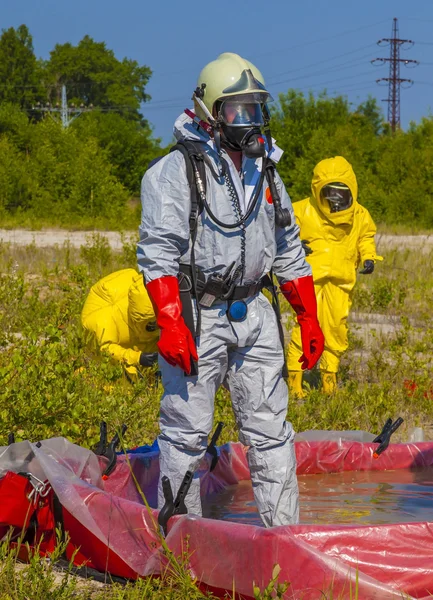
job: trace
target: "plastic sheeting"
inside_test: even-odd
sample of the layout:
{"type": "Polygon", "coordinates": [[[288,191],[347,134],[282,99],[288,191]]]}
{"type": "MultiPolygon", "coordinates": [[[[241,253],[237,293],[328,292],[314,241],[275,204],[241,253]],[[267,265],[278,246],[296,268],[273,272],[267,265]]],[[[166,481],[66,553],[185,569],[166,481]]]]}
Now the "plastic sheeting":
{"type": "MultiPolygon", "coordinates": [[[[203,584],[223,590],[232,590],[234,581],[238,593],[251,597],[253,581],[263,587],[270,581],[274,563],[281,566],[280,579],[291,582],[286,597],[314,600],[331,591],[334,597],[382,600],[401,597],[426,598],[433,592],[433,522],[367,526],[345,525],[298,525],[271,529],[201,518],[189,515],[171,518],[166,541],[171,549],[180,554],[187,535],[191,570],[203,584]]],[[[8,471],[29,471],[41,479],[48,479],[63,507],[73,545],[81,547],[81,556],[91,558],[91,565],[101,570],[108,568],[115,575],[131,577],[157,573],[161,567],[160,542],[155,530],[154,511],[149,514],[136,490],[127,461],[120,455],[115,470],[106,481],[102,481],[100,460],[91,452],[60,438],[44,441],[40,447],[24,442],[0,449],[0,478],[8,471]]],[[[304,432],[295,444],[299,474],[363,470],[412,469],[433,465],[433,443],[393,444],[376,460],[372,454],[377,445],[368,441],[363,432],[304,432]]],[[[228,444],[219,448],[220,461],[212,474],[207,471],[207,460],[201,465],[202,495],[214,493],[249,477],[245,448],[238,444],[228,444]]],[[[153,506],[156,501],[156,487],[159,474],[157,449],[142,453],[138,449],[129,456],[131,466],[142,489],[153,506]]]]}
{"type": "Polygon", "coordinates": [[[120,576],[133,577],[145,572],[148,560],[157,545],[158,537],[153,526],[152,515],[139,504],[105,491],[101,475],[102,471],[98,457],[90,451],[73,444],[61,437],[42,441],[40,448],[30,442],[23,442],[0,449],[0,476],[8,471],[19,472],[29,472],[42,480],[48,480],[64,509],[65,528],[70,532],[72,546],[81,547],[82,556],[91,557],[91,566],[103,571],[111,562],[120,576]]]}

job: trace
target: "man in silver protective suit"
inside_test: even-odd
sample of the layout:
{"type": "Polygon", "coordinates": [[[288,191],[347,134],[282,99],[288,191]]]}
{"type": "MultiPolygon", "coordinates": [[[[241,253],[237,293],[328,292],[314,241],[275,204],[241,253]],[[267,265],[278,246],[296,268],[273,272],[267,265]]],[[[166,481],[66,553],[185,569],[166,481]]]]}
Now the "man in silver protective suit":
{"type": "MultiPolygon", "coordinates": [[[[303,354],[301,360],[303,369],[312,369],[322,354],[324,340],[317,318],[316,301],[310,267],[305,259],[290,199],[274,167],[282,153],[270,136],[267,103],[271,99],[259,69],[236,54],[225,53],[202,69],[194,95],[194,112],[187,110],[175,122],[174,133],[179,143],[192,147],[195,182],[202,205],[198,212],[193,204],[186,154],[174,150],[148,169],[142,181],[142,216],[137,254],[139,269],[143,274],[161,332],[158,344],[164,393],[161,402],[159,439],[161,478],[168,478],[175,496],[187,470],[195,474],[185,502],[189,513],[201,514],[200,481],[196,471],[206,451],[208,437],[213,425],[214,399],[217,389],[223,383],[229,388],[241,442],[249,447],[247,455],[256,503],[263,523],[267,527],[298,523],[299,513],[293,427],[286,419],[289,393],[282,375],[284,353],[276,311],[261,292],[267,275],[275,274],[282,292],[294,309],[301,327],[303,354]],[[189,294],[194,324],[186,322],[185,304],[189,294]],[[199,162],[205,177],[199,176],[199,162]],[[191,213],[198,217],[192,222],[191,213]]],[[[160,480],[158,508],[165,503],[160,480]]]]}

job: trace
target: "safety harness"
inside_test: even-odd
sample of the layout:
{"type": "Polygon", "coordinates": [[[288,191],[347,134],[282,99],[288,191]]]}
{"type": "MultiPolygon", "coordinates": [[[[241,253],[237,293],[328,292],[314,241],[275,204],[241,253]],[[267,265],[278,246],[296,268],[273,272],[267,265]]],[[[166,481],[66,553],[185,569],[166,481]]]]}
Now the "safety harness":
{"type": "MultiPolygon", "coordinates": [[[[181,139],[171,148],[169,152],[180,151],[184,157],[187,178],[190,189],[191,210],[189,219],[190,241],[190,265],[180,264],[179,281],[180,296],[182,304],[182,317],[195,339],[199,336],[201,328],[201,307],[210,307],[216,299],[231,303],[252,297],[265,288],[270,291],[272,298],[272,305],[277,318],[280,340],[284,351],[284,335],[277,291],[273,281],[272,271],[258,282],[248,285],[236,285],[236,271],[233,272],[234,262],[224,273],[214,274],[206,278],[201,269],[196,266],[194,249],[197,233],[199,217],[204,210],[218,226],[231,229],[243,226],[252,213],[260,196],[265,177],[266,178],[273,201],[277,226],[290,224],[290,212],[282,207],[275,180],[275,166],[272,160],[267,157],[263,159],[263,166],[261,178],[247,212],[236,223],[226,224],[219,221],[213,214],[206,199],[206,180],[205,155],[202,145],[206,142],[201,142],[181,139]],[[198,319],[194,319],[194,300],[198,319]]],[[[190,376],[196,376],[198,372],[197,365],[192,362],[190,376]]],[[[288,377],[286,362],[284,360],[283,377],[288,377]]],[[[152,166],[160,159],[158,158],[148,166],[152,166]]]]}

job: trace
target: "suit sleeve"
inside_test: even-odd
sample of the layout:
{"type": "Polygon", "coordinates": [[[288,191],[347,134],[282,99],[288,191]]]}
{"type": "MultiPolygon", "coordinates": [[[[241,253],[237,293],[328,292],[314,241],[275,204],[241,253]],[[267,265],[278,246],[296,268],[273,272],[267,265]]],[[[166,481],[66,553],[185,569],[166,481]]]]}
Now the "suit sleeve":
{"type": "Polygon", "coordinates": [[[275,181],[280,194],[282,207],[289,209],[291,216],[291,224],[284,228],[277,227],[275,232],[277,251],[273,266],[274,272],[281,286],[285,282],[311,275],[312,273],[310,265],[305,261],[305,253],[303,249],[299,235],[300,230],[296,220],[291,200],[279,175],[275,172],[275,181]]]}
{"type": "Polygon", "coordinates": [[[378,256],[376,252],[375,235],[377,230],[376,226],[367,209],[364,209],[361,217],[362,221],[360,229],[360,234],[358,244],[358,257],[362,265],[367,260],[382,260],[382,257],[378,256]]]}
{"type": "Polygon", "coordinates": [[[186,174],[185,160],[182,154],[176,151],[163,158],[150,168],[143,177],[141,189],[141,201],[142,209],[137,252],[138,268],[144,275],[146,282],[166,276],[177,276],[179,269],[179,259],[189,250],[189,219],[191,207],[190,190],[186,174]]]}
{"type": "Polygon", "coordinates": [[[138,366],[139,364],[141,352],[130,349],[126,349],[119,345],[115,343],[108,341],[100,345],[101,352],[105,352],[112,356],[118,362],[127,366],[138,366]]]}

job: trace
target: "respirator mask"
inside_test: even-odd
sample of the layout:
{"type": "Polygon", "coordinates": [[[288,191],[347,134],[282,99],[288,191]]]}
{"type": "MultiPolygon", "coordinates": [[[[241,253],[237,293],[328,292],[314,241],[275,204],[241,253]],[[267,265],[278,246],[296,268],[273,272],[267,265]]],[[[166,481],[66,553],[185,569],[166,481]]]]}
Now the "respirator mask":
{"type": "Polygon", "coordinates": [[[353,202],[353,197],[350,189],[346,184],[339,182],[333,182],[326,185],[320,190],[321,202],[327,202],[331,213],[337,213],[346,210],[352,206],[353,202]]]}
{"type": "MultiPolygon", "coordinates": [[[[219,154],[221,146],[233,151],[242,151],[247,158],[255,159],[266,156],[266,147],[265,138],[268,145],[268,152],[272,147],[272,140],[269,127],[270,119],[267,103],[273,100],[262,81],[256,78],[250,68],[243,69],[238,79],[234,80],[233,73],[236,69],[231,65],[229,78],[222,68],[213,74],[215,81],[209,84],[209,92],[205,82],[201,82],[193,94],[193,100],[203,114],[207,123],[211,126],[216,148],[219,154]],[[230,84],[218,86],[215,82],[221,78],[221,72],[224,76],[223,81],[230,84]]],[[[227,62],[230,55],[222,55],[227,62]]],[[[239,62],[239,56],[235,61],[237,67],[239,62]]]]}
{"type": "Polygon", "coordinates": [[[231,97],[221,101],[217,101],[215,107],[217,113],[216,118],[221,128],[221,145],[224,147],[233,151],[242,151],[244,155],[248,158],[256,159],[265,156],[266,152],[265,138],[261,130],[269,126],[269,113],[266,106],[263,102],[263,94],[256,94],[244,94],[237,97],[231,97]]]}

